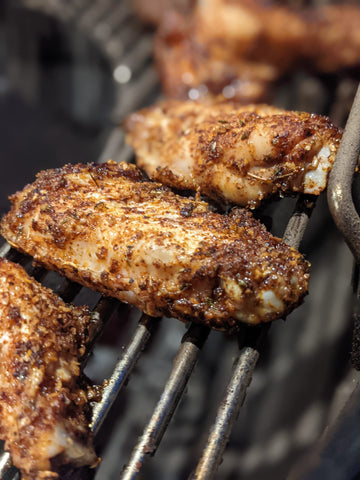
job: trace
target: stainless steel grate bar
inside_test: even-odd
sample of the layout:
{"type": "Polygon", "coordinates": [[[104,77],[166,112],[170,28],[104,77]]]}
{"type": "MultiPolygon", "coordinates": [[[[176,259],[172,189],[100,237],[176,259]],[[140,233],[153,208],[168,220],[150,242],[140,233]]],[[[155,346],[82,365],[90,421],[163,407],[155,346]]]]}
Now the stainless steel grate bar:
{"type": "MultiPolygon", "coordinates": [[[[253,336],[251,327],[246,327],[250,338],[246,338],[242,340],[243,347],[240,352],[237,362],[223,398],[218,409],[215,421],[211,429],[205,446],[202,455],[191,480],[211,480],[215,475],[221,462],[231,431],[239,412],[245,398],[246,392],[252,378],[258,359],[260,355],[259,351],[263,340],[271,324],[266,324],[259,327],[259,329],[253,336]]],[[[288,223],[283,237],[284,241],[295,248],[298,248],[304,233],[316,201],[314,197],[303,195],[298,198],[295,210],[288,223]]]]}
{"type": "Polygon", "coordinates": [[[159,445],[165,431],[180,400],[189,378],[196,363],[198,355],[209,333],[209,328],[192,324],[183,338],[179,349],[174,361],[172,370],[160,399],[148,424],[145,428],[142,436],[133,451],[129,462],[121,476],[121,480],[128,480],[135,479],[146,457],[154,454],[159,445]]]}
{"type": "Polygon", "coordinates": [[[0,248],[0,257],[3,258],[9,254],[11,249],[11,247],[6,241],[0,248]]]}
{"type": "Polygon", "coordinates": [[[294,212],[290,218],[284,233],[283,238],[284,242],[294,248],[298,249],[304,234],[309,221],[311,215],[316,203],[317,197],[310,195],[301,195],[298,199],[295,208],[294,212]]]}
{"type": "Polygon", "coordinates": [[[360,219],[355,207],[352,195],[352,187],[354,172],[359,162],[360,146],[359,126],[360,124],[360,87],[359,85],[348,119],[343,136],[329,180],[328,199],[330,210],[337,226],[343,235],[358,264],[360,264],[360,219]]]}
{"type": "Polygon", "coordinates": [[[249,347],[245,347],[241,351],[223,399],[218,410],[216,419],[208,438],[207,443],[197,467],[195,473],[191,476],[191,480],[210,479],[215,475],[222,460],[222,456],[227,444],[232,428],[245,397],[247,388],[250,383],[259,357],[259,353],[256,349],[249,347]]]}
{"type": "Polygon", "coordinates": [[[5,474],[11,467],[12,466],[11,459],[9,452],[7,452],[5,451],[0,457],[0,478],[4,478],[3,477],[5,474]]]}
{"type": "Polygon", "coordinates": [[[109,13],[113,14],[114,2],[113,0],[102,0],[102,2],[98,2],[92,3],[90,7],[82,16],[79,21],[79,25],[84,28],[92,29],[96,27],[101,20],[109,13]]]}
{"type": "Polygon", "coordinates": [[[93,406],[93,413],[91,427],[92,431],[96,434],[99,430],[106,416],[117,396],[120,390],[128,378],[134,367],[142,351],[150,338],[152,327],[159,320],[143,315],[139,322],[135,332],[120,360],[115,367],[113,373],[103,389],[101,401],[93,406]]]}

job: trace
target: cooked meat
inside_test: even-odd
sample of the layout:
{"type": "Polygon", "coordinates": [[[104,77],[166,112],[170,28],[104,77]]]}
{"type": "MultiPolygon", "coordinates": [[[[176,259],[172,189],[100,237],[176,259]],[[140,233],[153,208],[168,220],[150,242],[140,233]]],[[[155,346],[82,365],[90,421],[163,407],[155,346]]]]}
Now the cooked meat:
{"type": "Polygon", "coordinates": [[[269,87],[279,78],[278,68],[267,61],[261,61],[236,55],[231,55],[231,51],[227,51],[220,42],[220,48],[211,49],[209,43],[197,37],[197,29],[196,14],[193,20],[181,15],[177,12],[171,11],[164,14],[164,19],[155,38],[154,47],[154,55],[162,86],[165,95],[171,98],[189,99],[196,100],[214,94],[223,94],[226,98],[230,98],[241,103],[257,102],[267,100],[269,87]]]}
{"type": "Polygon", "coordinates": [[[310,13],[308,19],[306,59],[312,68],[321,72],[330,73],[346,68],[360,67],[360,10],[359,5],[333,5],[316,9],[310,13]]]}
{"type": "Polygon", "coordinates": [[[52,292],[39,284],[25,273],[24,268],[0,258],[0,360],[1,364],[0,377],[1,390],[0,397],[0,438],[5,441],[5,447],[10,452],[13,463],[21,470],[22,478],[32,480],[58,478],[50,463],[56,456],[56,464],[70,463],[76,466],[91,465],[98,461],[94,452],[86,416],[87,404],[86,395],[79,383],[79,358],[83,355],[89,320],[88,308],[75,307],[66,305],[52,292]]]}
{"type": "Polygon", "coordinates": [[[2,233],[11,244],[33,256],[37,261],[89,287],[134,305],[153,317],[163,315],[201,322],[219,329],[235,327],[241,321],[254,324],[283,317],[299,303],[307,292],[308,276],[308,265],[297,251],[273,236],[246,210],[237,210],[228,216],[211,212],[206,203],[176,195],[162,185],[147,181],[135,166],[127,164],[117,164],[111,161],[102,165],[68,165],[63,168],[41,172],[36,181],[11,197],[12,209],[3,219],[1,225],[2,233]]]}
{"type": "Polygon", "coordinates": [[[352,5],[324,6],[299,11],[281,6],[264,4],[258,0],[203,0],[198,2],[192,14],[184,15],[171,11],[164,14],[155,42],[155,56],[165,94],[170,97],[184,99],[188,98],[197,99],[210,93],[217,94],[245,103],[264,101],[272,84],[286,74],[302,68],[328,73],[360,65],[360,8],[352,5]]]}
{"type": "Polygon", "coordinates": [[[287,111],[264,105],[239,107],[229,103],[168,100],[130,115],[124,124],[128,141],[133,147],[137,155],[137,164],[153,179],[177,189],[198,190],[218,201],[253,207],[258,206],[261,200],[275,193],[300,192],[310,194],[318,194],[325,189],[328,177],[341,136],[341,131],[326,118],[312,114],[287,111]]]}

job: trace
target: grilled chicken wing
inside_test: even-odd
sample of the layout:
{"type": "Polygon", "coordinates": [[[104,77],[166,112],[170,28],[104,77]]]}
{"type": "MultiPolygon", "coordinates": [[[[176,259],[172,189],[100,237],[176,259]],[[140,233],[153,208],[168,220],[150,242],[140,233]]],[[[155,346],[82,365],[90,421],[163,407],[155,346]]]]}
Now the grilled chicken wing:
{"type": "Polygon", "coordinates": [[[22,478],[31,480],[57,478],[59,476],[52,470],[51,461],[56,456],[56,463],[71,463],[77,466],[94,464],[97,460],[91,442],[91,436],[84,410],[86,410],[86,394],[78,384],[79,370],[79,357],[83,354],[90,314],[86,308],[67,306],[55,295],[27,275],[23,268],[0,258],[0,315],[1,319],[0,336],[0,360],[1,364],[0,377],[1,390],[0,397],[0,437],[11,454],[12,462],[22,471],[22,478]]]}
{"type": "Polygon", "coordinates": [[[165,95],[171,98],[189,99],[196,100],[214,94],[220,94],[244,104],[266,100],[270,86],[279,78],[280,74],[277,67],[266,60],[260,60],[232,54],[232,50],[228,51],[223,42],[219,42],[219,48],[216,47],[217,40],[209,42],[198,36],[198,30],[197,12],[191,19],[174,11],[164,13],[163,19],[154,41],[154,56],[162,87],[165,95]]]}
{"type": "Polygon", "coordinates": [[[89,287],[134,305],[152,316],[164,315],[201,322],[219,329],[234,327],[240,321],[254,324],[283,317],[299,303],[307,291],[308,277],[308,265],[297,251],[273,236],[246,210],[238,210],[227,216],[210,212],[206,203],[177,196],[162,185],[147,181],[134,165],[110,162],[100,165],[68,165],[61,169],[41,172],[34,183],[11,197],[12,209],[1,222],[2,233],[11,244],[33,256],[37,261],[89,287]]]}
{"type": "Polygon", "coordinates": [[[171,11],[164,14],[155,42],[155,56],[164,92],[168,97],[196,99],[209,93],[220,94],[244,103],[264,101],[272,84],[282,76],[300,67],[327,73],[335,72],[340,69],[359,66],[360,62],[360,8],[351,5],[323,6],[305,10],[300,12],[283,6],[264,4],[258,0],[200,0],[191,14],[184,15],[171,11]]]}
{"type": "Polygon", "coordinates": [[[327,73],[332,73],[342,69],[348,68],[359,67],[360,63],[360,10],[359,5],[333,5],[320,7],[309,13],[308,22],[305,60],[310,66],[314,70],[327,73]]]}
{"type": "Polygon", "coordinates": [[[199,190],[211,198],[244,206],[257,207],[262,199],[277,192],[300,192],[318,195],[326,186],[328,173],[331,168],[342,133],[326,118],[312,114],[287,111],[266,105],[237,107],[230,103],[200,102],[168,100],[130,115],[124,124],[128,141],[133,147],[137,155],[137,164],[153,179],[178,189],[199,190]]]}

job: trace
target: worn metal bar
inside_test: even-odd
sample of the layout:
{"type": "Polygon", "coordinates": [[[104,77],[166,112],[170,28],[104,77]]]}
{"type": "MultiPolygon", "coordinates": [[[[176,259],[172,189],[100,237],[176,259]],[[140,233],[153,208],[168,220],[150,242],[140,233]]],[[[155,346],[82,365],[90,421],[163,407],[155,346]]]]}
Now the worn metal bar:
{"type": "MultiPolygon", "coordinates": [[[[195,471],[191,476],[191,480],[211,480],[215,476],[220,464],[233,426],[245,397],[247,389],[251,381],[260,353],[261,346],[271,324],[266,324],[258,327],[245,327],[239,335],[239,340],[243,346],[241,350],[232,375],[217,413],[215,421],[211,429],[201,457],[195,471]]],[[[293,213],[288,223],[283,236],[283,240],[292,247],[298,248],[304,233],[316,201],[315,197],[307,195],[301,195],[298,199],[293,213]]]]}
{"type": "Polygon", "coordinates": [[[5,243],[0,247],[0,257],[2,258],[6,257],[9,253],[11,249],[11,247],[7,242],[3,242],[5,243]]]}
{"type": "Polygon", "coordinates": [[[117,396],[120,390],[126,381],[133,369],[142,351],[145,347],[151,335],[153,326],[159,320],[143,315],[132,338],[129,343],[120,360],[115,367],[113,373],[103,389],[101,401],[94,406],[92,420],[90,427],[95,434],[98,432],[106,416],[117,396]]]}
{"type": "Polygon", "coordinates": [[[358,264],[360,264],[360,219],[355,207],[352,195],[352,185],[354,173],[359,160],[360,148],[360,87],[359,85],[346,125],[341,143],[329,178],[328,195],[328,202],[331,213],[338,228],[343,235],[358,264]]]}
{"type": "Polygon", "coordinates": [[[103,330],[105,325],[116,308],[119,302],[114,298],[102,297],[99,301],[96,306],[91,313],[91,321],[89,327],[89,340],[86,346],[86,352],[84,356],[81,360],[84,366],[86,362],[91,353],[93,347],[96,341],[103,330]]]}
{"type": "Polygon", "coordinates": [[[10,453],[6,451],[4,451],[0,456],[0,478],[4,478],[3,477],[7,471],[11,468],[12,464],[11,460],[10,453]]]}
{"type": "Polygon", "coordinates": [[[173,368],[165,386],[164,390],[149,422],[133,451],[129,462],[121,476],[121,480],[126,480],[135,479],[137,476],[146,456],[153,455],[158,447],[169,422],[180,400],[197,360],[198,354],[204,343],[209,333],[209,328],[192,324],[183,339],[173,364],[173,368]]]}
{"type": "Polygon", "coordinates": [[[225,396],[219,407],[214,425],[211,430],[204,450],[195,472],[191,477],[191,480],[210,479],[214,477],[222,460],[222,456],[227,444],[233,424],[237,416],[239,410],[245,398],[247,388],[250,384],[257,361],[259,357],[259,353],[256,349],[249,347],[245,347],[241,351],[230,381],[226,390],[225,396]]]}
{"type": "Polygon", "coordinates": [[[300,195],[297,201],[294,212],[291,217],[284,232],[283,237],[283,241],[289,245],[294,248],[299,248],[302,239],[309,221],[312,212],[315,206],[317,197],[312,195],[300,195]]]}
{"type": "Polygon", "coordinates": [[[112,13],[114,5],[114,0],[102,0],[101,2],[97,2],[91,3],[90,7],[84,13],[79,21],[79,25],[83,28],[94,29],[98,25],[99,21],[103,19],[109,12],[112,13]]]}
{"type": "Polygon", "coordinates": [[[12,261],[20,263],[27,256],[25,256],[16,250],[12,247],[6,242],[5,242],[1,245],[0,250],[0,256],[1,258],[5,258],[12,261]]]}

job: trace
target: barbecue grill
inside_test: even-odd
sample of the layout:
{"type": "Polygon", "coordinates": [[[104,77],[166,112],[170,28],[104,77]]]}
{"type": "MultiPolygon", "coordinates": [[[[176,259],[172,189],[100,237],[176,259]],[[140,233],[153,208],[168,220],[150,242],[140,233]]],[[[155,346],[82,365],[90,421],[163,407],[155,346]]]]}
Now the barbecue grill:
{"type": "MultiPolygon", "coordinates": [[[[84,373],[97,377],[100,358],[107,379],[101,401],[94,404],[91,426],[103,451],[104,461],[95,478],[117,478],[125,462],[121,475],[122,480],[141,478],[170,478],[168,467],[157,467],[149,475],[147,468],[165,433],[174,445],[180,437],[191,445],[186,454],[190,460],[184,468],[178,465],[183,460],[169,454],[178,474],[172,478],[213,479],[224,458],[219,478],[237,478],[240,470],[244,478],[262,478],[259,472],[246,476],[246,472],[266,450],[256,446],[241,457],[241,445],[235,445],[228,458],[224,452],[261,354],[268,360],[272,336],[269,325],[249,328],[244,326],[232,339],[194,323],[186,327],[173,320],[151,318],[112,299],[103,298],[53,273],[32,265],[30,260],[3,243],[0,255],[20,263],[38,280],[52,287],[65,301],[86,302],[93,306],[93,342],[95,354],[90,357],[84,373]],[[118,475],[107,462],[107,455],[124,445],[130,428],[115,432],[110,423],[121,422],[122,411],[126,416],[125,386],[129,380],[138,396],[146,395],[140,384],[151,384],[159,401],[150,406],[146,400],[141,403],[147,421],[140,426],[131,421],[133,448],[126,461],[118,465],[118,475]],[[121,317],[122,323],[116,345],[120,358],[111,372],[106,352],[110,334],[121,317]],[[185,420],[194,423],[191,435],[181,432],[181,416],[192,401],[197,414],[185,420]],[[217,378],[210,387],[201,375],[206,368],[217,378]],[[207,395],[217,397],[208,412],[199,413],[207,404],[207,395]],[[157,361],[158,349],[165,344],[167,349],[157,361]],[[201,387],[203,391],[197,396],[190,390],[201,387]],[[167,372],[162,370],[164,357],[168,362],[167,372]],[[201,372],[192,372],[197,362],[201,372]],[[224,358],[213,358],[212,350],[224,358]],[[242,470],[237,468],[236,462],[243,462],[242,470]],[[224,393],[216,392],[220,383],[224,393]],[[103,331],[103,346],[98,338],[103,331]],[[181,399],[181,405],[170,423],[181,399]],[[152,367],[145,368],[148,361],[152,367]],[[156,357],[151,364],[151,355],[156,357]]],[[[128,4],[111,0],[92,2],[81,0],[45,2],[38,0],[23,0],[22,6],[43,12],[80,28],[104,52],[113,70],[115,90],[115,99],[106,142],[98,161],[103,162],[110,158],[117,161],[133,161],[132,152],[124,143],[124,135],[118,124],[127,113],[154,101],[159,96],[159,88],[151,60],[151,33],[136,20],[128,4]]],[[[287,325],[275,326],[271,330],[293,329],[282,341],[290,342],[302,334],[304,350],[312,348],[305,341],[313,335],[315,343],[319,341],[324,322],[314,326],[323,304],[321,299],[329,296],[328,288],[339,289],[336,302],[328,298],[329,306],[325,313],[327,329],[325,336],[344,339],[344,349],[348,347],[347,327],[338,323],[338,318],[348,319],[351,308],[348,277],[353,259],[333,232],[335,240],[327,248],[335,246],[337,253],[326,271],[315,272],[314,284],[319,284],[318,300],[311,300],[293,314],[287,325]],[[326,272],[339,277],[329,283],[326,272]],[[309,316],[306,323],[300,317],[309,316]],[[307,331],[307,338],[302,331],[305,327],[307,331]]],[[[322,196],[318,202],[315,197],[302,195],[295,199],[285,199],[261,212],[261,219],[266,222],[271,214],[273,231],[297,249],[302,241],[307,253],[318,240],[316,233],[331,225],[322,196]],[[306,231],[313,209],[317,226],[314,233],[306,231]]],[[[276,102],[283,106],[329,114],[336,124],[343,124],[348,114],[349,101],[355,92],[355,81],[332,78],[330,83],[301,73],[286,89],[279,90],[276,102]]],[[[359,96],[349,121],[350,140],[344,137],[341,165],[346,165],[346,178],[341,178],[336,168],[329,190],[333,214],[340,229],[346,228],[345,234],[356,260],[360,260],[358,241],[358,216],[350,210],[351,198],[343,198],[339,192],[350,191],[358,150],[349,157],[349,145],[358,135],[360,100],[359,96]],[[356,220],[349,230],[347,221],[341,221],[344,207],[356,220]]],[[[297,428],[298,454],[317,437],[326,422],[327,415],[324,410],[313,422],[318,422],[310,436],[301,430],[301,421],[297,428]]],[[[12,466],[9,453],[4,452],[0,458],[0,478],[15,480],[20,476],[12,466]]],[[[282,432],[272,444],[274,457],[291,438],[282,432]]],[[[254,398],[262,392],[265,372],[254,376],[254,398]]],[[[291,365],[283,363],[277,371],[282,379],[291,378],[291,365]]],[[[267,396],[267,401],[272,404],[278,400],[276,394],[267,396]]],[[[290,454],[284,472],[295,459],[290,454]]],[[[239,420],[240,427],[247,427],[246,419],[239,420]]],[[[81,478],[92,478],[87,469],[81,478]]],[[[318,399],[324,392],[314,392],[314,397],[318,399]]],[[[320,355],[321,347],[310,353],[320,355]]],[[[69,471],[69,478],[75,478],[76,473],[69,471]]],[[[259,412],[266,424],[266,413],[259,412]]],[[[272,348],[282,347],[280,342],[272,348]]],[[[354,378],[352,371],[347,378],[354,378]]]]}

